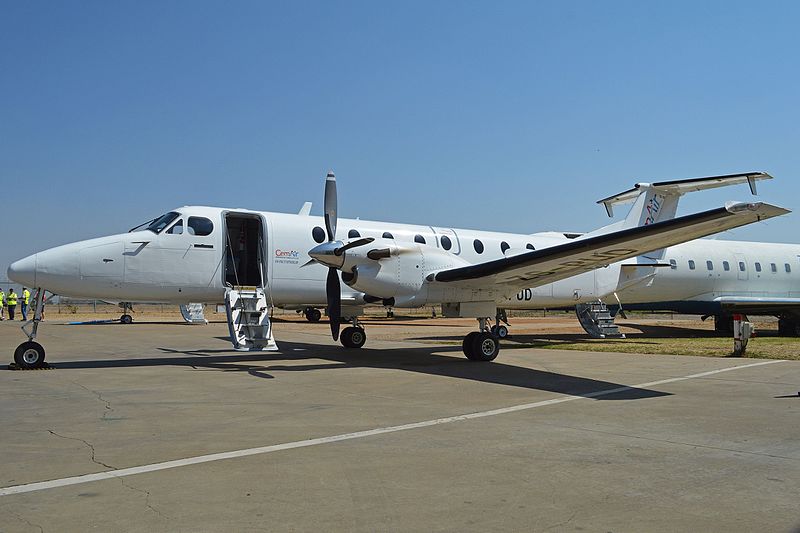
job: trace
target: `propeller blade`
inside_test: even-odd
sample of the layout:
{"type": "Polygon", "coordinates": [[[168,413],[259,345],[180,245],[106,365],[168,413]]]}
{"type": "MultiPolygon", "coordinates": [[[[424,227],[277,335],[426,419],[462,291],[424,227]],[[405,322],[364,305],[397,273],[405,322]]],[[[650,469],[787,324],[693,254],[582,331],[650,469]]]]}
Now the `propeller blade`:
{"type": "Polygon", "coordinates": [[[337,256],[341,256],[345,252],[348,250],[371,243],[376,239],[368,236],[345,244],[342,246],[334,250],[334,254],[337,256]]]}
{"type": "Polygon", "coordinates": [[[330,321],[331,332],[334,340],[338,340],[341,316],[341,301],[340,282],[338,272],[336,268],[330,267],[328,273],[326,285],[327,300],[328,306],[328,314],[330,321]]]}
{"type": "Polygon", "coordinates": [[[331,242],[335,240],[335,236],[337,223],[337,193],[335,176],[333,172],[329,171],[326,178],[324,197],[324,217],[327,233],[328,241],[331,242]]]}

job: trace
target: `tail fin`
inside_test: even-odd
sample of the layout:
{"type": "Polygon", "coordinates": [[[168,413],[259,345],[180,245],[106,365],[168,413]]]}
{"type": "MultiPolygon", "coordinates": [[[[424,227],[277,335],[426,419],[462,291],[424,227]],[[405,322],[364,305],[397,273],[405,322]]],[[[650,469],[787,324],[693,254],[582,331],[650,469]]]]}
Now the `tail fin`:
{"type": "MultiPolygon", "coordinates": [[[[774,178],[766,172],[750,172],[746,173],[650,183],[638,183],[632,188],[621,193],[599,200],[597,204],[603,204],[609,217],[613,216],[613,206],[633,203],[625,219],[592,233],[603,233],[615,230],[647,225],[675,218],[680,197],[687,193],[726,186],[748,183],[752,195],[756,194],[756,181],[774,178]]],[[[622,264],[615,264],[610,268],[597,271],[598,292],[607,294],[646,281],[656,275],[657,267],[668,266],[663,263],[666,249],[662,248],[639,256],[622,264]]]]}

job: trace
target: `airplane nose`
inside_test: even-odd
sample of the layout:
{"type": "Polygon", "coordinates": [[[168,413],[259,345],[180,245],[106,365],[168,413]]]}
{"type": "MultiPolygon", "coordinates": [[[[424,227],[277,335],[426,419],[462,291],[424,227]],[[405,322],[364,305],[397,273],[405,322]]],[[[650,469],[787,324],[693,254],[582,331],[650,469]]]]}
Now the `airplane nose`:
{"type": "Polygon", "coordinates": [[[25,286],[32,287],[36,287],[36,254],[35,254],[19,260],[11,264],[7,271],[7,275],[8,279],[25,286]]]}

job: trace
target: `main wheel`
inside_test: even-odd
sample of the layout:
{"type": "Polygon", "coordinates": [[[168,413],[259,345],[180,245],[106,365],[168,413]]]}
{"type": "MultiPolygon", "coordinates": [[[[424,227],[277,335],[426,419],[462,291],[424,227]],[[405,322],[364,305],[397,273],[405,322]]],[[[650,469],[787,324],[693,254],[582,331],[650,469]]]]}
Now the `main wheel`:
{"type": "Polygon", "coordinates": [[[320,321],[322,314],[318,309],[314,308],[307,308],[305,311],[305,318],[310,322],[315,323],[320,321]]]}
{"type": "Polygon", "coordinates": [[[350,326],[344,329],[341,334],[340,339],[343,346],[347,348],[360,348],[366,343],[366,334],[363,328],[350,326]]]}
{"type": "Polygon", "coordinates": [[[14,355],[14,360],[18,367],[27,369],[38,368],[44,366],[45,354],[45,350],[39,343],[32,341],[25,341],[16,348],[14,355]]]}
{"type": "Polygon", "coordinates": [[[780,318],[778,324],[778,330],[780,335],[787,337],[800,336],[800,321],[794,321],[790,319],[786,318],[780,318]]]}
{"type": "Polygon", "coordinates": [[[508,333],[508,328],[504,325],[495,325],[491,327],[491,332],[497,337],[502,339],[507,337],[509,332],[508,333]]]}
{"type": "Polygon", "coordinates": [[[128,314],[123,314],[120,318],[120,322],[123,324],[130,324],[134,321],[133,320],[132,316],[128,314]]]}
{"type": "Polygon", "coordinates": [[[473,331],[466,335],[462,342],[462,350],[466,357],[470,360],[474,360],[472,354],[473,349],[472,349],[474,337],[480,333],[476,331],[473,331]]]}
{"type": "Polygon", "coordinates": [[[500,347],[499,340],[496,336],[489,332],[479,332],[472,340],[471,353],[472,357],[468,356],[469,359],[475,361],[492,361],[497,357],[500,347]]]}

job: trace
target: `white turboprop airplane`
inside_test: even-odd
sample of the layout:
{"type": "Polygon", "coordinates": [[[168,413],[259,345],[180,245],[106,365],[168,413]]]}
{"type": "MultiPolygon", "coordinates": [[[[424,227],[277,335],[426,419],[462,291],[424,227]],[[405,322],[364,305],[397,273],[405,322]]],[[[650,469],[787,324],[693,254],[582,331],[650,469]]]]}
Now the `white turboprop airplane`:
{"type": "Polygon", "coordinates": [[[478,329],[464,337],[463,350],[469,360],[492,361],[500,349],[498,336],[491,332],[491,319],[498,317],[497,309],[521,290],[538,287],[676,244],[787,213],[786,209],[763,203],[730,203],[716,209],[674,218],[678,197],[686,192],[746,182],[754,189],[756,180],[770,178],[766,173],[752,173],[669,182],[671,189],[640,183],[627,219],[564,242],[548,233],[525,235],[353,220],[337,221],[336,180],[330,172],[325,181],[324,218],[309,216],[307,206],[300,215],[198,206],[178,208],[126,233],[82,241],[46,250],[15,262],[8,268],[9,279],[37,288],[32,329],[13,355],[17,365],[25,368],[42,366],[45,358],[44,348],[35,341],[44,289],[60,295],[130,302],[142,301],[181,304],[189,302],[226,303],[232,342],[237,349],[276,349],[268,313],[273,305],[290,306],[326,301],[334,340],[338,338],[342,316],[353,323],[341,333],[342,345],[358,349],[367,337],[357,318],[366,304],[378,302],[404,309],[441,304],[445,315],[478,318],[478,329]],[[477,239],[494,245],[478,253],[471,245],[477,239]],[[350,289],[342,292],[339,275],[350,289]]]}

